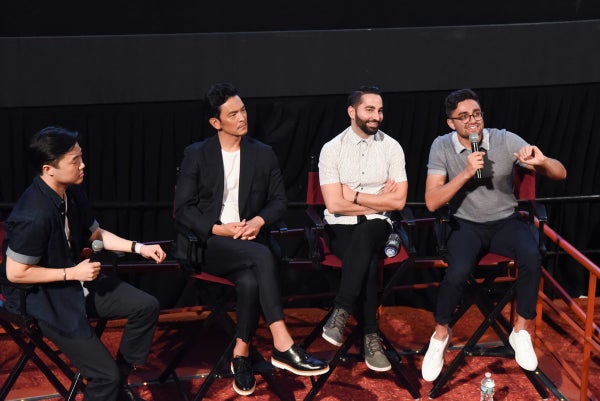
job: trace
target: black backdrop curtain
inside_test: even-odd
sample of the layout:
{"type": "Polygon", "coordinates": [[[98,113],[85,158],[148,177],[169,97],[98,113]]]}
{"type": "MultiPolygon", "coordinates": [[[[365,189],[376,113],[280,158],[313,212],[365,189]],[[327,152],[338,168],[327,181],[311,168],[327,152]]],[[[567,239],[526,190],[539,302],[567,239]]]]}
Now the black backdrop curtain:
{"type": "MultiPolygon", "coordinates": [[[[186,145],[212,134],[202,110],[202,101],[181,102],[67,106],[0,109],[0,132],[2,139],[0,198],[2,218],[9,212],[11,205],[30,182],[31,176],[27,167],[26,148],[31,134],[48,125],[61,125],[79,132],[86,165],[85,187],[96,207],[101,224],[108,229],[130,238],[141,240],[172,238],[171,206],[176,170],[186,145]]],[[[551,157],[561,160],[569,171],[568,179],[562,183],[540,178],[537,191],[540,197],[595,194],[599,190],[600,118],[600,84],[490,89],[476,89],[480,96],[487,126],[507,129],[517,133],[551,157]]],[[[349,125],[344,95],[274,98],[244,98],[248,110],[251,135],[272,146],[279,158],[289,199],[292,203],[304,201],[308,162],[310,155],[318,155],[322,145],[349,125]]],[[[398,140],[406,153],[410,202],[422,203],[429,146],[435,137],[448,131],[443,113],[443,100],[448,91],[384,93],[384,131],[398,140]]],[[[551,204],[551,224],[569,241],[581,249],[599,248],[597,237],[599,214],[597,204],[585,203],[551,204]]],[[[582,269],[569,267],[557,269],[556,275],[576,295],[584,289],[582,269]]],[[[290,209],[290,226],[301,226],[298,209],[290,209]]],[[[417,214],[425,213],[417,207],[417,214]]],[[[420,244],[426,248],[431,244],[420,244]]]]}

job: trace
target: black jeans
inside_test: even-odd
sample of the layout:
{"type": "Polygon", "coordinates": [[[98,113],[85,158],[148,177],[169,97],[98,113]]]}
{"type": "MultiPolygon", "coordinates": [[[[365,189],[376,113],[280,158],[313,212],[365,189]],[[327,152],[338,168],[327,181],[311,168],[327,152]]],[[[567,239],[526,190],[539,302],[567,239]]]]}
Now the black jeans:
{"type": "Polygon", "coordinates": [[[227,278],[235,283],[237,295],[237,337],[248,343],[253,338],[262,309],[267,325],[284,319],[281,303],[278,279],[277,264],[273,254],[268,246],[256,241],[248,241],[220,236],[212,236],[208,239],[205,250],[203,270],[208,273],[227,278]]]}
{"type": "Polygon", "coordinates": [[[518,268],[518,274],[516,287],[517,307],[517,313],[525,319],[533,319],[536,315],[535,309],[541,272],[541,256],[538,250],[538,244],[530,229],[529,225],[516,214],[506,219],[483,223],[476,223],[455,218],[451,223],[451,228],[447,243],[448,252],[447,257],[448,266],[440,287],[435,314],[435,321],[440,324],[447,324],[451,321],[453,313],[460,300],[467,280],[481,257],[490,252],[505,256],[515,260],[518,268]]]}
{"type": "MultiPolygon", "coordinates": [[[[159,313],[159,305],[157,300],[152,296],[114,277],[102,275],[94,282],[94,288],[87,297],[88,316],[92,316],[110,319],[127,319],[119,347],[119,352],[127,362],[133,365],[144,364],[149,353],[159,313]]],[[[40,321],[40,326],[44,335],[52,341],[69,358],[72,363],[88,381],[84,397],[84,401],[112,401],[116,399],[121,379],[121,375],[115,360],[99,338],[95,334],[82,338],[72,338],[56,330],[40,321]]]]}
{"type": "Polygon", "coordinates": [[[334,302],[338,306],[351,311],[360,297],[361,305],[358,316],[363,327],[364,334],[374,333],[378,331],[377,312],[379,301],[377,296],[378,288],[378,259],[383,257],[383,248],[391,230],[391,226],[385,219],[375,219],[352,225],[335,224],[326,226],[326,233],[331,251],[342,260],[341,279],[340,286],[334,302]]]}

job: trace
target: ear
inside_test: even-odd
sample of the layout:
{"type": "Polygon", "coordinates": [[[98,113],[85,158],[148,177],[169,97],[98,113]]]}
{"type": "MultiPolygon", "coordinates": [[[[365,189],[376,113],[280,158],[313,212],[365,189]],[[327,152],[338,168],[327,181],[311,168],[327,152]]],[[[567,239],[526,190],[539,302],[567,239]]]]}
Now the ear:
{"type": "Polygon", "coordinates": [[[455,121],[449,118],[446,121],[449,127],[454,131],[456,131],[455,122],[455,121]]]}
{"type": "Polygon", "coordinates": [[[347,111],[349,116],[351,120],[354,120],[356,112],[355,108],[352,106],[348,106],[347,111]]]}
{"type": "Polygon", "coordinates": [[[209,119],[209,121],[210,125],[218,131],[222,130],[221,129],[221,121],[215,117],[213,117],[209,119]]]}
{"type": "Polygon", "coordinates": [[[48,164],[44,164],[42,167],[42,175],[48,175],[53,176],[53,173],[54,167],[48,164]]]}

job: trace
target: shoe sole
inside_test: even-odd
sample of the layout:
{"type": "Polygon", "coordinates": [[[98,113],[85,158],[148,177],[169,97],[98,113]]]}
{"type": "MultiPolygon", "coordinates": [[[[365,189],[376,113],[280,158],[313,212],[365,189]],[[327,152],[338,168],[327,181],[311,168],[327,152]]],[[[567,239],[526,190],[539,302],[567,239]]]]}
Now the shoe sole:
{"type": "Polygon", "coordinates": [[[329,366],[318,370],[313,370],[309,371],[299,370],[291,366],[272,357],[271,360],[271,364],[276,367],[282,369],[287,370],[297,375],[302,376],[314,376],[323,374],[329,372],[329,366]]]}
{"type": "MultiPolygon", "coordinates": [[[[244,390],[237,387],[235,383],[235,378],[232,384],[234,391],[239,395],[243,396],[247,396],[253,394],[255,390],[256,387],[256,383],[251,389],[247,390],[244,390]]],[[[231,365],[231,371],[233,375],[235,373],[233,367],[233,365],[231,365]]]]}
{"type": "Polygon", "coordinates": [[[235,384],[235,381],[233,384],[233,388],[235,392],[239,395],[244,396],[248,396],[254,393],[256,386],[255,386],[249,390],[243,390],[238,388],[235,384]]]}
{"type": "Polygon", "coordinates": [[[331,344],[336,346],[339,347],[342,345],[342,342],[340,342],[326,335],[328,334],[325,333],[325,329],[324,327],[322,334],[322,338],[324,339],[331,344]]]}
{"type": "Polygon", "coordinates": [[[377,367],[373,365],[371,365],[367,362],[365,361],[366,366],[371,370],[379,372],[383,372],[391,370],[392,367],[391,364],[387,366],[383,367],[377,367]]]}

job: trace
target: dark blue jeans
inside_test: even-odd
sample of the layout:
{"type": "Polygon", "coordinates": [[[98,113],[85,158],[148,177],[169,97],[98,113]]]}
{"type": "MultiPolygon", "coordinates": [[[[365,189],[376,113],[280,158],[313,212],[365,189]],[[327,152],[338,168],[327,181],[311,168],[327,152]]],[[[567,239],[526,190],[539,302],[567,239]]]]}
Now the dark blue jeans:
{"type": "Polygon", "coordinates": [[[460,300],[467,280],[472,273],[480,258],[488,252],[494,253],[514,259],[518,268],[518,274],[516,286],[517,308],[517,313],[525,319],[533,319],[536,315],[536,303],[541,271],[541,256],[538,250],[538,242],[532,233],[528,224],[516,214],[508,218],[484,223],[476,223],[456,218],[452,221],[447,243],[448,251],[447,258],[448,266],[440,287],[435,314],[435,321],[439,324],[448,324],[460,300]]]}

